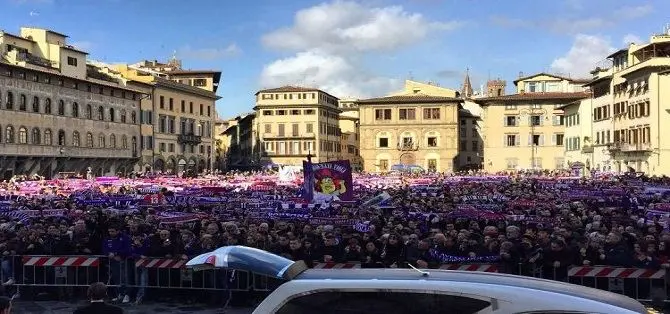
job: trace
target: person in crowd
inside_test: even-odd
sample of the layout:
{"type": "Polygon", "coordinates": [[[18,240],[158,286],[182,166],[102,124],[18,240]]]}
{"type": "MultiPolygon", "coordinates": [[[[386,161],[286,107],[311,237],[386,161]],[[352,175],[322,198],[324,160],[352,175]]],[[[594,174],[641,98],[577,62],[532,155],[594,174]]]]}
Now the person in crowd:
{"type": "Polygon", "coordinates": [[[122,314],[124,313],[123,309],[119,307],[114,305],[106,304],[104,300],[107,296],[107,287],[103,282],[92,283],[89,287],[87,294],[90,301],[90,304],[75,310],[72,314],[122,314]]]}
{"type": "Polygon", "coordinates": [[[119,286],[116,296],[112,301],[122,301],[124,304],[130,302],[130,296],[126,292],[126,286],[128,282],[128,269],[129,265],[127,260],[130,254],[131,244],[129,238],[116,227],[110,226],[108,229],[108,236],[104,241],[102,251],[109,259],[110,278],[112,283],[120,285],[119,286]]]}

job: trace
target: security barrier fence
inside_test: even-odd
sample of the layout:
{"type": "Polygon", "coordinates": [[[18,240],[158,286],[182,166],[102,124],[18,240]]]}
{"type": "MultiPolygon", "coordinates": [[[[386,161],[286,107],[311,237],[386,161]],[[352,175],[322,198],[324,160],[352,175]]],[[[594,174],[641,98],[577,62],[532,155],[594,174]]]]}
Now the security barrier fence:
{"type": "MultiPolygon", "coordinates": [[[[146,289],[201,290],[239,292],[270,292],[281,284],[281,280],[239,270],[229,270],[221,269],[197,271],[185,268],[185,260],[159,258],[150,258],[118,260],[110,259],[105,256],[5,256],[1,258],[1,282],[12,281],[11,285],[19,289],[42,287],[86,287],[90,284],[98,281],[107,283],[112,287],[131,289],[143,295],[146,289]]],[[[518,268],[493,264],[443,264],[438,269],[453,270],[495,272],[518,274],[532,277],[557,280],[627,295],[642,302],[669,302],[665,269],[648,269],[601,266],[575,266],[568,268],[556,268],[548,269],[529,264],[519,264],[518,268]]],[[[357,269],[363,266],[355,261],[345,263],[314,263],[314,268],[325,269],[357,269]]]]}

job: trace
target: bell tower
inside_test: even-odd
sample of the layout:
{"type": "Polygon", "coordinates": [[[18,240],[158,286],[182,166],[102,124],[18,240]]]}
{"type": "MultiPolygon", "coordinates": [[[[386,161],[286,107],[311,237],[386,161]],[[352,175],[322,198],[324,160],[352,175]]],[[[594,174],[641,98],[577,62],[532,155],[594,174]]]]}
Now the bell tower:
{"type": "Polygon", "coordinates": [[[487,81],[486,87],[487,89],[487,93],[486,97],[495,97],[504,96],[505,94],[506,85],[506,81],[499,79],[494,79],[496,80],[491,80],[487,81]]]}

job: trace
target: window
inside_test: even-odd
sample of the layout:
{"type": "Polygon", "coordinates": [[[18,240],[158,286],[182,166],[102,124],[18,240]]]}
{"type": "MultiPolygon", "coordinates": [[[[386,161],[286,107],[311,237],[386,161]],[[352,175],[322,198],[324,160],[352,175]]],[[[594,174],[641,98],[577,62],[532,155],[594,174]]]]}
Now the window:
{"type": "Polygon", "coordinates": [[[505,105],[505,110],[515,110],[517,109],[517,105],[505,105]]]}
{"type": "Polygon", "coordinates": [[[554,115],[552,118],[552,123],[554,126],[565,125],[565,119],[563,115],[554,115]]]}
{"type": "MultiPolygon", "coordinates": [[[[135,111],[132,111],[131,114],[131,122],[132,124],[136,124],[136,115],[137,115],[135,111]]],[[[151,118],[151,114],[149,117],[151,118]]]]}
{"type": "Polygon", "coordinates": [[[277,110],[276,113],[276,115],[282,115],[280,116],[286,115],[286,110],[277,110]]]}
{"type": "Polygon", "coordinates": [[[440,108],[424,108],[423,113],[423,119],[426,120],[439,120],[440,118],[440,108]]]}
{"type": "Polygon", "coordinates": [[[383,148],[388,148],[389,146],[389,139],[385,137],[383,137],[378,139],[378,147],[383,148]]]}
{"type": "Polygon", "coordinates": [[[278,124],[278,136],[283,137],[281,136],[285,136],[285,125],[283,124],[278,124]]]}
{"type": "Polygon", "coordinates": [[[437,147],[437,137],[428,137],[427,140],[427,146],[430,147],[437,147]]]}
{"type": "Polygon", "coordinates": [[[207,80],[205,79],[194,79],[193,82],[193,86],[200,87],[205,87],[207,84],[207,80]]]}
{"type": "Polygon", "coordinates": [[[98,147],[103,148],[107,147],[106,146],[105,136],[102,134],[99,135],[98,143],[98,147]]]}
{"type": "Polygon", "coordinates": [[[428,162],[428,171],[431,172],[436,172],[437,170],[437,160],[435,159],[428,159],[427,164],[428,162]]]}
{"type": "Polygon", "coordinates": [[[97,112],[97,119],[101,121],[105,120],[104,119],[104,108],[101,106],[99,106],[97,112]]]}
{"type": "Polygon", "coordinates": [[[85,114],[85,118],[88,119],[92,119],[92,106],[89,104],[86,105],[85,114]]]}
{"type": "Polygon", "coordinates": [[[375,120],[391,120],[392,110],[390,109],[376,109],[375,112],[375,120]]]}
{"type": "Polygon", "coordinates": [[[65,115],[65,104],[63,100],[60,100],[59,102],[57,111],[58,115],[62,116],[65,115]]]}
{"type": "Polygon", "coordinates": [[[52,113],[51,106],[51,99],[49,98],[48,97],[45,101],[44,113],[46,114],[50,114],[52,113]]]}
{"type": "Polygon", "coordinates": [[[554,82],[547,82],[546,85],[546,92],[561,92],[560,83],[554,82]]]}
{"type": "Polygon", "coordinates": [[[399,120],[415,120],[415,109],[399,109],[399,120]]]}
{"type": "Polygon", "coordinates": [[[36,96],[33,97],[32,107],[32,111],[37,113],[38,112],[40,111],[39,106],[39,98],[36,96]]]}
{"type": "Polygon", "coordinates": [[[61,146],[66,146],[66,141],[65,132],[63,130],[59,130],[58,133],[58,145],[61,146]]]}
{"type": "Polygon", "coordinates": [[[72,116],[76,118],[80,117],[79,116],[79,108],[78,103],[74,102],[72,105],[72,116]]]}
{"type": "Polygon", "coordinates": [[[44,145],[52,145],[52,132],[50,129],[46,129],[44,133],[44,139],[43,137],[44,143],[44,145]]]}
{"type": "Polygon", "coordinates": [[[311,115],[315,114],[315,110],[311,109],[306,109],[308,110],[304,110],[304,114],[307,115],[311,115]]]}
{"type": "Polygon", "coordinates": [[[518,166],[518,158],[506,158],[506,168],[509,169],[516,169],[518,166]]]}
{"type": "Polygon", "coordinates": [[[86,134],[86,147],[90,147],[89,148],[93,147],[93,136],[90,132],[86,134]]]}
{"type": "Polygon", "coordinates": [[[540,115],[531,115],[529,118],[529,124],[532,126],[541,126],[542,124],[542,116],[540,115]]]}
{"type": "Polygon", "coordinates": [[[67,59],[67,64],[70,66],[75,66],[76,68],[77,64],[77,60],[78,62],[77,58],[71,57],[68,56],[67,59]]]}
{"type": "Polygon", "coordinates": [[[73,141],[72,145],[75,147],[79,147],[81,145],[80,140],[80,136],[79,132],[75,131],[74,130],[72,137],[73,137],[73,141]]]}
{"type": "Polygon", "coordinates": [[[160,109],[164,109],[165,105],[164,96],[159,96],[159,105],[160,109]]]}
{"type": "Polygon", "coordinates": [[[10,143],[8,144],[15,143],[15,139],[14,128],[11,126],[7,126],[5,132],[5,143],[10,143]]]}
{"type": "Polygon", "coordinates": [[[12,92],[10,91],[8,91],[7,94],[6,109],[11,110],[13,110],[14,106],[14,96],[12,92]]]}
{"type": "Polygon", "coordinates": [[[27,109],[27,100],[25,95],[23,94],[20,95],[19,110],[22,111],[26,111],[27,109]]]}
{"type": "Polygon", "coordinates": [[[181,112],[185,112],[185,101],[183,100],[181,100],[180,106],[181,112]]]}
{"type": "Polygon", "coordinates": [[[270,110],[265,110],[262,112],[264,116],[269,116],[273,115],[273,112],[270,110]]]}
{"type": "Polygon", "coordinates": [[[518,126],[518,117],[516,116],[505,116],[505,118],[504,125],[508,127],[513,126],[518,126]]]}
{"type": "Polygon", "coordinates": [[[543,145],[543,136],[538,134],[534,134],[530,136],[530,142],[529,144],[533,146],[538,146],[543,145]]]}
{"type": "Polygon", "coordinates": [[[472,141],[472,151],[477,152],[479,149],[478,141],[472,141]]]}
{"type": "Polygon", "coordinates": [[[542,158],[537,157],[535,158],[530,160],[531,164],[531,168],[536,169],[542,169],[542,158]]]}
{"type": "MultiPolygon", "coordinates": [[[[299,296],[290,300],[278,310],[276,314],[310,314],[314,313],[329,314],[356,314],[360,313],[379,314],[392,314],[427,313],[440,314],[452,313],[467,314],[473,314],[489,307],[491,302],[459,295],[438,294],[434,293],[396,292],[382,290],[366,292],[326,291],[313,293],[299,296]]],[[[380,164],[380,170],[387,170],[382,168],[380,164]]]]}
{"type": "Polygon", "coordinates": [[[299,136],[299,124],[292,124],[292,136],[295,137],[299,136]]]}
{"type": "Polygon", "coordinates": [[[307,125],[306,123],[306,133],[313,133],[313,125],[312,123],[308,123],[307,125]]]}
{"type": "Polygon", "coordinates": [[[388,160],[384,159],[380,159],[382,160],[379,160],[379,170],[382,171],[388,171],[389,167],[389,163],[388,160]]]}
{"type": "Polygon", "coordinates": [[[516,134],[508,134],[506,135],[505,136],[505,146],[510,147],[519,146],[519,136],[516,134]]]}
{"type": "Polygon", "coordinates": [[[18,139],[18,143],[21,144],[27,144],[28,140],[28,137],[27,130],[25,127],[21,127],[19,128],[18,139]]]}
{"type": "Polygon", "coordinates": [[[552,143],[557,146],[563,146],[564,144],[564,134],[560,133],[556,133],[558,134],[554,134],[552,143]]]}
{"type": "Polygon", "coordinates": [[[127,137],[124,134],[122,137],[122,148],[124,149],[128,149],[127,137]]]}
{"type": "Polygon", "coordinates": [[[126,111],[122,109],[120,112],[120,122],[122,123],[126,123],[126,111]]]}
{"type": "Polygon", "coordinates": [[[36,145],[42,144],[41,143],[41,133],[39,129],[37,128],[33,128],[32,133],[32,143],[36,145]]]}
{"type": "Polygon", "coordinates": [[[265,124],[264,126],[264,130],[265,132],[263,133],[270,133],[273,131],[271,131],[272,129],[271,124],[265,124]]]}
{"type": "Polygon", "coordinates": [[[169,106],[168,110],[171,111],[175,110],[174,109],[174,100],[173,98],[169,98],[169,106]]]}
{"type": "Polygon", "coordinates": [[[293,115],[300,115],[301,113],[301,111],[299,110],[290,110],[290,114],[293,115]]]}

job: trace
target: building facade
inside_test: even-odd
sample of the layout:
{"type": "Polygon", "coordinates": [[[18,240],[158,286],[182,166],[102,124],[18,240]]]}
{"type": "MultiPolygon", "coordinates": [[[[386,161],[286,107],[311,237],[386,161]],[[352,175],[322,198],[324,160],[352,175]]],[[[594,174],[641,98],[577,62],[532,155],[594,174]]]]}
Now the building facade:
{"type": "Polygon", "coordinates": [[[520,78],[514,81],[517,88],[517,93],[509,95],[475,99],[476,102],[482,105],[483,135],[484,145],[484,170],[491,172],[524,169],[560,169],[566,167],[565,153],[565,132],[563,106],[589,96],[584,90],[585,80],[575,80],[559,76],[543,73],[520,78]]]}
{"type": "Polygon", "coordinates": [[[286,86],[277,88],[261,90],[256,93],[256,105],[254,109],[256,113],[255,124],[261,146],[259,152],[262,164],[267,165],[272,164],[301,166],[306,157],[311,154],[313,162],[320,162],[340,160],[342,156],[341,132],[339,126],[339,115],[341,111],[338,105],[338,98],[318,89],[292,86],[286,86]]]}
{"type": "Polygon", "coordinates": [[[219,82],[213,79],[219,76],[212,74],[209,82],[201,86],[192,86],[180,82],[184,78],[174,78],[171,73],[175,70],[179,73],[188,72],[179,70],[181,63],[176,60],[172,60],[173,68],[154,68],[131,65],[114,65],[113,69],[129,80],[148,84],[151,97],[143,100],[140,118],[142,132],[139,145],[142,153],[142,159],[138,167],[140,171],[157,171],[177,174],[187,171],[194,173],[213,170],[215,154],[214,127],[217,118],[215,103],[220,97],[216,95],[214,91],[219,82]]]}
{"type": "Polygon", "coordinates": [[[458,115],[460,98],[450,97],[430,96],[411,90],[409,95],[400,95],[361,100],[357,101],[359,107],[360,121],[360,136],[361,140],[360,149],[364,164],[364,170],[370,172],[386,172],[391,170],[393,165],[414,166],[419,166],[428,171],[435,172],[448,172],[453,171],[458,153],[458,115]]]}
{"type": "Polygon", "coordinates": [[[83,174],[90,168],[93,175],[128,173],[139,158],[140,127],[139,123],[140,101],[145,96],[138,86],[127,82],[87,63],[87,54],[67,44],[67,36],[50,30],[34,28],[21,28],[19,36],[0,31],[0,176],[6,179],[15,174],[37,174],[47,177],[52,177],[60,172],[83,174]]]}
{"type": "Polygon", "coordinates": [[[226,165],[226,168],[218,168],[222,170],[253,170],[261,167],[261,151],[259,151],[260,144],[255,127],[255,113],[248,113],[226,121],[226,127],[216,140],[223,144],[221,157],[226,165]]]}
{"type": "Polygon", "coordinates": [[[359,171],[363,169],[363,161],[360,155],[360,138],[359,117],[358,106],[355,99],[343,99],[339,101],[338,106],[342,111],[339,115],[339,121],[338,123],[341,133],[342,160],[349,160],[352,167],[355,171],[359,171]]]}

